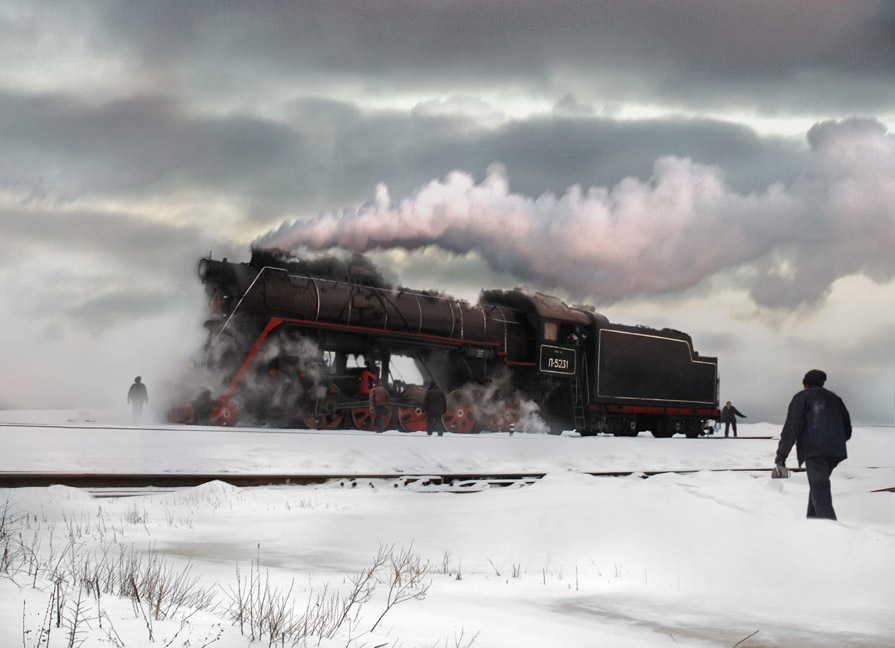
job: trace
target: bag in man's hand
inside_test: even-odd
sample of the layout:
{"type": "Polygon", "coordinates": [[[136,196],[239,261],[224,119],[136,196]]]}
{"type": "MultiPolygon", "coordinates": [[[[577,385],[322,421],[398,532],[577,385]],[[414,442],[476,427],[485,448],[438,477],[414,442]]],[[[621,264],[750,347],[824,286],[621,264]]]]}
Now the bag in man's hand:
{"type": "Polygon", "coordinates": [[[784,464],[775,464],[771,477],[775,479],[782,478],[790,478],[790,471],[786,468],[784,464]]]}

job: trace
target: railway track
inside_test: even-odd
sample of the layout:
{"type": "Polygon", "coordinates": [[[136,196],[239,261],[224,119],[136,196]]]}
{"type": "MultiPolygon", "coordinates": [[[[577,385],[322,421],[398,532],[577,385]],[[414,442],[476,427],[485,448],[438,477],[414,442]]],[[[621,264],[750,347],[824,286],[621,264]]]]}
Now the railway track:
{"type": "MultiPolygon", "coordinates": [[[[474,493],[493,488],[516,488],[531,485],[544,477],[546,473],[511,473],[491,474],[455,473],[433,474],[374,474],[352,475],[314,474],[160,473],[123,474],[119,473],[30,472],[0,472],[0,488],[46,487],[60,485],[83,489],[98,497],[120,497],[166,493],[215,481],[220,481],[239,487],[301,486],[326,484],[346,488],[398,488],[426,492],[474,493]]],[[[629,477],[634,475],[646,478],[663,474],[689,474],[701,471],[696,469],[644,471],[602,471],[581,473],[596,477],[629,477]]],[[[712,472],[741,472],[770,473],[768,468],[728,468],[724,469],[706,469],[712,472]]]]}
{"type": "Polygon", "coordinates": [[[408,475],[399,473],[350,475],[323,474],[255,474],[217,473],[143,473],[137,474],[107,473],[19,472],[0,472],[0,488],[41,487],[60,485],[86,489],[114,489],[118,488],[169,489],[189,488],[214,481],[220,481],[239,487],[316,485],[331,482],[342,482],[349,486],[362,482],[394,482],[398,485],[413,483],[482,482],[495,485],[534,481],[543,477],[545,473],[523,474],[473,474],[461,473],[408,475]]]}
{"type": "MultiPolygon", "coordinates": [[[[468,473],[425,474],[377,474],[355,475],[305,474],[162,473],[156,474],[33,472],[0,472],[0,488],[46,487],[60,485],[83,489],[98,498],[116,498],[167,493],[198,486],[214,481],[219,481],[243,488],[252,487],[296,486],[328,484],[334,487],[349,488],[385,488],[404,489],[422,492],[474,493],[494,488],[517,488],[533,485],[547,473],[474,474],[468,473]]],[[[770,473],[769,468],[715,468],[639,471],[602,471],[581,473],[595,477],[612,478],[638,476],[644,479],[663,474],[690,474],[703,471],[722,472],[770,473]]],[[[894,486],[870,491],[876,493],[895,492],[894,486]]],[[[805,472],[803,468],[792,468],[791,473],[805,472]]]]}
{"type": "Polygon", "coordinates": [[[374,474],[345,476],[316,474],[202,474],[168,473],[156,474],[42,473],[28,472],[22,473],[0,472],[0,488],[45,487],[61,485],[82,489],[99,498],[124,497],[168,493],[216,481],[220,481],[242,488],[253,487],[300,486],[326,484],[343,488],[398,488],[426,492],[471,493],[498,487],[524,487],[544,477],[544,473],[526,474],[499,474],[493,475],[456,473],[435,475],[431,474],[374,474]]]}

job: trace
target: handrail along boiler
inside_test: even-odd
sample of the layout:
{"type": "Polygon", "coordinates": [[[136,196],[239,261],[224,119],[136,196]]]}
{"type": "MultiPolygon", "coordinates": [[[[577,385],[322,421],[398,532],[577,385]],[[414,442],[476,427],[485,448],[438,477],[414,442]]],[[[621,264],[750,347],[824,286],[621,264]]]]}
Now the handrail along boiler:
{"type": "Polygon", "coordinates": [[[232,425],[238,420],[323,429],[342,427],[369,429],[373,426],[366,396],[379,378],[390,391],[392,426],[407,431],[425,429],[425,413],[420,410],[424,388],[391,379],[392,360],[399,356],[413,360],[422,375],[439,383],[448,394],[448,410],[442,419],[449,430],[468,433],[482,429],[512,431],[527,404],[533,404],[551,432],[574,429],[583,435],[606,433],[622,436],[648,431],[661,438],[678,433],[696,437],[719,414],[717,358],[698,355],[689,336],[679,331],[615,324],[589,306],[569,306],[556,297],[519,290],[484,290],[476,302],[389,285],[362,256],[346,262],[289,259],[255,251],[249,264],[202,258],[198,269],[211,303],[206,350],[208,370],[222,379],[187,405],[171,411],[172,420],[232,425]],[[348,366],[351,357],[364,359],[364,366],[348,366]]]}

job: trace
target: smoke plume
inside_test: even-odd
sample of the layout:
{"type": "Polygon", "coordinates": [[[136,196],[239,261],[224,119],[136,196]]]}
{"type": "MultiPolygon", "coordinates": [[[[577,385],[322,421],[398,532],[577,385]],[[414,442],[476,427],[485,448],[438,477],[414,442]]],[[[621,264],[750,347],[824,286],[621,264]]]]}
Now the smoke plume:
{"type": "MultiPolygon", "coordinates": [[[[306,403],[325,398],[328,383],[323,353],[313,341],[300,336],[271,335],[254,360],[250,369],[242,376],[232,402],[238,412],[238,424],[305,425],[306,403]]],[[[161,399],[167,420],[171,422],[209,424],[209,417],[234,378],[233,357],[243,358],[251,341],[238,334],[235,338],[226,334],[214,339],[204,354],[200,354],[163,390],[161,399]]]]}
{"type": "Polygon", "coordinates": [[[713,275],[749,264],[751,271],[740,273],[755,302],[770,307],[789,307],[821,301],[837,278],[859,273],[881,282],[895,277],[895,257],[890,253],[895,241],[895,138],[873,119],[818,123],[808,132],[809,162],[796,181],[788,186],[776,183],[760,193],[741,194],[727,186],[722,169],[675,157],[658,158],[651,177],[646,180],[628,177],[613,187],[570,187],[562,197],[547,193],[536,198],[511,193],[505,168],[493,164],[480,184],[469,175],[455,170],[443,180],[434,180],[401,202],[393,202],[385,185],[378,186],[373,200],[356,210],[322,213],[310,219],[286,223],[255,241],[254,248],[296,252],[337,247],[356,252],[390,248],[416,249],[432,245],[460,255],[476,250],[494,270],[513,273],[520,278],[610,300],[637,293],[661,294],[684,290],[713,275]]]}

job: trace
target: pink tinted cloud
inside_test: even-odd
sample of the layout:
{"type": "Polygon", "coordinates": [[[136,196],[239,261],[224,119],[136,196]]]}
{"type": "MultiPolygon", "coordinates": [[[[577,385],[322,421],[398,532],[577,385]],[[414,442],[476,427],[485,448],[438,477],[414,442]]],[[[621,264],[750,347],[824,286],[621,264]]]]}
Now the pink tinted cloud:
{"type": "Polygon", "coordinates": [[[675,157],[658,158],[648,179],[627,178],[612,187],[570,187],[563,195],[545,194],[535,198],[512,193],[504,167],[494,164],[480,183],[467,173],[455,171],[442,180],[433,180],[396,204],[385,186],[378,186],[373,200],[356,209],[322,213],[310,219],[290,222],[254,241],[253,247],[286,251],[342,249],[363,253],[375,249],[401,248],[412,249],[433,245],[455,253],[479,252],[492,268],[549,286],[562,286],[577,293],[615,299],[634,293],[659,294],[684,290],[717,273],[753,262],[760,271],[750,288],[757,302],[770,306],[796,305],[821,299],[834,279],[861,271],[880,281],[895,277],[891,251],[895,236],[895,140],[877,121],[855,120],[818,124],[809,131],[810,162],[792,185],[775,184],[760,193],[741,194],[728,187],[722,169],[675,157]],[[785,276],[780,276],[772,260],[787,259],[789,267],[785,276]]]}

